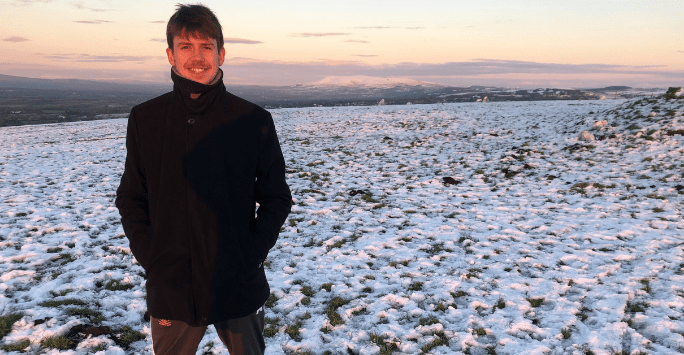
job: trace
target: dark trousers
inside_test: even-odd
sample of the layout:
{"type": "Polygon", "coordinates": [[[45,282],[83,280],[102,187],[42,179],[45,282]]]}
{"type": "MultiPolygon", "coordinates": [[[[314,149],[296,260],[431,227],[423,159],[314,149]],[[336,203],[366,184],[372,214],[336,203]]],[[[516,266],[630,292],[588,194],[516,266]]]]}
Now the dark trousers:
{"type": "MultiPolygon", "coordinates": [[[[215,329],[231,355],[264,355],[265,345],[263,336],[264,322],[264,306],[252,314],[243,318],[233,319],[214,324],[215,329]]],[[[150,317],[154,355],[195,355],[199,344],[204,336],[207,326],[193,327],[184,322],[173,320],[167,320],[150,317]]]]}

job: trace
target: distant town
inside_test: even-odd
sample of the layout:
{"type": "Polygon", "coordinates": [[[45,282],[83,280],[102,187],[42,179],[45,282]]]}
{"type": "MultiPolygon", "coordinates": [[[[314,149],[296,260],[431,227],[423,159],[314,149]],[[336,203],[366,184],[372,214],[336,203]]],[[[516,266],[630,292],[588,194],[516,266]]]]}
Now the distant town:
{"type": "MultiPolygon", "coordinates": [[[[267,109],[306,107],[397,105],[476,102],[489,103],[508,101],[569,100],[596,100],[625,99],[637,97],[649,97],[664,93],[665,89],[656,88],[646,89],[637,89],[625,86],[613,86],[601,88],[578,89],[556,88],[520,89],[483,86],[453,87],[412,81],[408,82],[356,83],[346,83],[342,82],[288,86],[226,86],[229,92],[258,104],[267,109]]],[[[171,90],[171,85],[153,84],[122,84],[80,80],[48,79],[37,79],[0,75],[0,126],[9,126],[81,121],[126,117],[133,106],[171,90]]]]}

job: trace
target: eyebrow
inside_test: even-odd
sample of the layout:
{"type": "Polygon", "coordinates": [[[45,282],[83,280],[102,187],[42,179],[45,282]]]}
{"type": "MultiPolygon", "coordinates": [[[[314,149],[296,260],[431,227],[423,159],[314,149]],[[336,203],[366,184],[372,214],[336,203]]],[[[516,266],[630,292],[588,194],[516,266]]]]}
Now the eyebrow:
{"type": "MultiPolygon", "coordinates": [[[[186,41],[182,41],[177,43],[179,44],[177,45],[192,45],[192,42],[186,41]]],[[[209,41],[205,42],[201,42],[200,45],[208,45],[213,46],[215,45],[211,42],[207,42],[209,41]]]]}

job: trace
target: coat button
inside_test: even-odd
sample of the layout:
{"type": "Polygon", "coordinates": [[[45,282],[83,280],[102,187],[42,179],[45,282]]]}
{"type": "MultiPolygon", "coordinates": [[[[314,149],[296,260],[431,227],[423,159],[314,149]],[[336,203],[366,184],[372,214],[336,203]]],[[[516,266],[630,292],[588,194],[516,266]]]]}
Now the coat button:
{"type": "Polygon", "coordinates": [[[191,118],[187,121],[189,125],[195,125],[195,119],[191,118]]]}

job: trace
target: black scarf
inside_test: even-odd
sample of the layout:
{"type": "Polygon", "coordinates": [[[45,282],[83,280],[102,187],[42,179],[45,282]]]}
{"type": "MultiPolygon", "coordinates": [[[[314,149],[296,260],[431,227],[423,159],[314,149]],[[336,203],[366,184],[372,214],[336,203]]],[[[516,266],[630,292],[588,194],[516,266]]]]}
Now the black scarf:
{"type": "Polygon", "coordinates": [[[171,77],[174,84],[174,91],[177,95],[181,96],[188,110],[192,114],[203,114],[211,105],[219,92],[224,91],[219,88],[225,88],[222,81],[223,73],[220,68],[218,74],[219,78],[211,85],[203,84],[186,78],[176,73],[176,72],[172,67],[171,72],[171,77]],[[201,94],[196,99],[191,98],[191,94],[201,94]]]}

